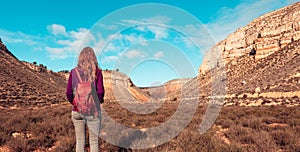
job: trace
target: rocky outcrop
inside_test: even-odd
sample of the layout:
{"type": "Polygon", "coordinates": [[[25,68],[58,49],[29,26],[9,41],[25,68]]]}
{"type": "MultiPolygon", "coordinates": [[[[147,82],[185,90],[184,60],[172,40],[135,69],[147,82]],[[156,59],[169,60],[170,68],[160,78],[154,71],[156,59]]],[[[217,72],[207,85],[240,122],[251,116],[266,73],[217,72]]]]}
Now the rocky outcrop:
{"type": "Polygon", "coordinates": [[[190,80],[189,78],[184,78],[186,79],[176,79],[169,81],[164,84],[165,88],[165,91],[167,95],[169,95],[174,92],[178,90],[181,90],[183,86],[183,84],[184,84],[190,80]]]}
{"type": "Polygon", "coordinates": [[[191,78],[184,78],[180,79],[177,79],[171,80],[167,82],[160,86],[151,87],[147,87],[141,88],[141,89],[153,98],[155,99],[167,101],[175,101],[182,96],[181,95],[181,94],[184,88],[183,89],[184,84],[185,84],[191,80],[191,78]]]}
{"type": "Polygon", "coordinates": [[[130,78],[124,74],[116,71],[110,70],[104,70],[103,72],[102,70],[105,90],[105,99],[108,100],[123,100],[135,102],[137,101],[141,102],[145,102],[149,100],[149,96],[133,84],[130,78]]]}
{"type": "Polygon", "coordinates": [[[14,58],[17,59],[7,48],[5,44],[3,43],[1,39],[0,40],[1,40],[0,43],[0,50],[8,54],[14,58]]]}
{"type": "Polygon", "coordinates": [[[264,58],[268,56],[273,53],[282,49],[290,43],[296,41],[300,39],[300,2],[294,4],[261,16],[259,18],[255,19],[247,25],[238,29],[233,33],[227,36],[227,38],[213,46],[211,50],[207,54],[199,70],[201,74],[205,73],[210,69],[216,66],[218,61],[217,61],[219,57],[224,59],[225,63],[234,62],[240,57],[244,55],[248,55],[253,47],[256,51],[255,59],[264,58]]]}

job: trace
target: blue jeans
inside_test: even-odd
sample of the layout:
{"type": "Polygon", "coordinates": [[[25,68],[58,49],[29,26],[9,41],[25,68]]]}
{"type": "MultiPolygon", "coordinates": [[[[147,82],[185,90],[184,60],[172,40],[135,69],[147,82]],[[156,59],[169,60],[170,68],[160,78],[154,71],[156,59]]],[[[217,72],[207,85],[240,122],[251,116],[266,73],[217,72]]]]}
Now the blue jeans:
{"type": "Polygon", "coordinates": [[[99,117],[90,116],[86,116],[82,115],[75,111],[72,111],[72,120],[75,128],[76,140],[76,152],[84,152],[85,150],[85,127],[86,123],[89,131],[89,136],[90,152],[98,152],[99,150],[98,144],[99,140],[99,136],[101,121],[101,115],[99,111],[99,117]]]}

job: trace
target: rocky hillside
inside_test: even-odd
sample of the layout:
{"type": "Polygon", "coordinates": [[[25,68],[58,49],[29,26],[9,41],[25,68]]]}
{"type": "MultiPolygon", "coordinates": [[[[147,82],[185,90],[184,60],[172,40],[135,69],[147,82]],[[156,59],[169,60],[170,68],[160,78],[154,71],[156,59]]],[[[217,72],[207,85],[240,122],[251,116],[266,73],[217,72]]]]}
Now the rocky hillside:
{"type": "Polygon", "coordinates": [[[0,43],[0,80],[1,85],[0,88],[0,106],[3,107],[21,106],[34,105],[48,105],[62,102],[66,100],[64,92],[65,92],[66,81],[61,76],[42,67],[38,70],[34,70],[28,67],[25,63],[18,60],[6,47],[3,43],[0,43]]]}
{"type": "Polygon", "coordinates": [[[202,98],[210,98],[211,90],[211,72],[218,69],[221,63],[220,60],[217,60],[218,54],[223,59],[226,70],[226,78],[221,80],[226,82],[226,93],[225,105],[300,105],[300,16],[300,2],[292,5],[264,15],[254,20],[244,27],[240,28],[235,32],[231,34],[224,40],[216,44],[209,52],[206,56],[203,64],[199,69],[200,74],[198,78],[200,85],[202,98]],[[257,51],[255,55],[249,55],[249,51],[253,48],[257,51]]]}
{"type": "MultiPolygon", "coordinates": [[[[237,62],[226,64],[226,78],[223,80],[226,81],[226,92],[225,105],[300,105],[300,43],[300,39],[289,44],[282,49],[262,59],[254,59],[247,55],[242,56],[235,60],[237,62]]],[[[206,74],[200,74],[198,78],[200,85],[200,92],[199,94],[201,98],[211,98],[211,91],[212,79],[211,72],[206,72],[206,74]]],[[[216,69],[215,67],[212,71],[216,69]]]]}
{"type": "MultiPolygon", "coordinates": [[[[67,101],[65,94],[65,90],[67,81],[69,75],[68,71],[56,72],[51,71],[53,70],[48,70],[46,66],[39,64],[39,65],[23,61],[19,61],[6,47],[3,43],[0,43],[0,62],[1,60],[0,69],[0,80],[1,84],[0,89],[0,106],[3,107],[35,106],[39,105],[42,106],[47,105],[54,104],[67,101]]],[[[117,71],[105,70],[103,73],[105,92],[105,100],[120,100],[134,102],[144,102],[149,101],[150,97],[149,95],[142,91],[132,83],[129,77],[117,71]]]]}

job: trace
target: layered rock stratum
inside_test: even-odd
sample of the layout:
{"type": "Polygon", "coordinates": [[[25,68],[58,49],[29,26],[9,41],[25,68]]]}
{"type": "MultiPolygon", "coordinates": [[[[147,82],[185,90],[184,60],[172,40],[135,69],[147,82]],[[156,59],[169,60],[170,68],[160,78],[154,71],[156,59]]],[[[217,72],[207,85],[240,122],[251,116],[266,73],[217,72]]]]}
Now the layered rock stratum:
{"type": "Polygon", "coordinates": [[[201,87],[201,94],[206,97],[210,98],[212,79],[211,73],[221,67],[226,69],[226,76],[220,81],[226,81],[226,95],[224,105],[300,105],[300,81],[299,77],[300,65],[300,2],[294,4],[269,13],[261,16],[254,20],[244,27],[239,28],[225,39],[221,41],[211,48],[205,57],[203,64],[200,66],[198,79],[201,87]],[[253,47],[256,51],[256,55],[248,55],[253,47]]]}
{"type": "Polygon", "coordinates": [[[222,59],[227,63],[231,62],[233,65],[242,55],[248,55],[252,48],[256,48],[256,53],[255,58],[257,59],[264,58],[268,56],[277,51],[281,50],[289,44],[300,39],[300,2],[294,4],[280,9],[266,14],[259,17],[255,19],[245,26],[238,29],[233,33],[228,35],[227,38],[219,42],[210,49],[207,54],[202,65],[199,67],[199,72],[203,74],[204,73],[215,66],[216,66],[217,59],[221,54],[222,59]]]}

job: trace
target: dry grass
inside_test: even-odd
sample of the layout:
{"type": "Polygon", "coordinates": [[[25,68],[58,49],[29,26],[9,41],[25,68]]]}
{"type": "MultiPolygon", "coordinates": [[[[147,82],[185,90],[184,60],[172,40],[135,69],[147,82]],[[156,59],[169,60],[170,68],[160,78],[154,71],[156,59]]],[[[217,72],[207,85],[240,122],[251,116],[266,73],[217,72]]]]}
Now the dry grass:
{"type": "MultiPolygon", "coordinates": [[[[300,151],[300,107],[285,107],[281,106],[267,107],[239,107],[235,106],[229,107],[223,107],[221,112],[214,126],[206,133],[200,136],[198,129],[205,111],[206,106],[200,106],[197,110],[191,122],[180,134],[170,141],[162,145],[150,149],[138,150],[126,149],[112,145],[100,139],[100,147],[102,151],[281,151],[300,151]]],[[[26,108],[22,109],[1,109],[0,123],[0,147],[8,147],[12,151],[32,151],[36,150],[45,151],[75,151],[75,143],[74,128],[71,119],[70,111],[71,107],[67,105],[58,105],[58,106],[42,108],[35,110],[26,108]]],[[[159,109],[151,114],[146,115],[136,114],[124,109],[116,103],[111,103],[107,102],[104,106],[109,115],[121,124],[134,128],[147,128],[157,126],[166,121],[173,115],[179,104],[165,104],[159,109]]],[[[140,141],[133,141],[136,143],[142,142],[140,141]]]]}

